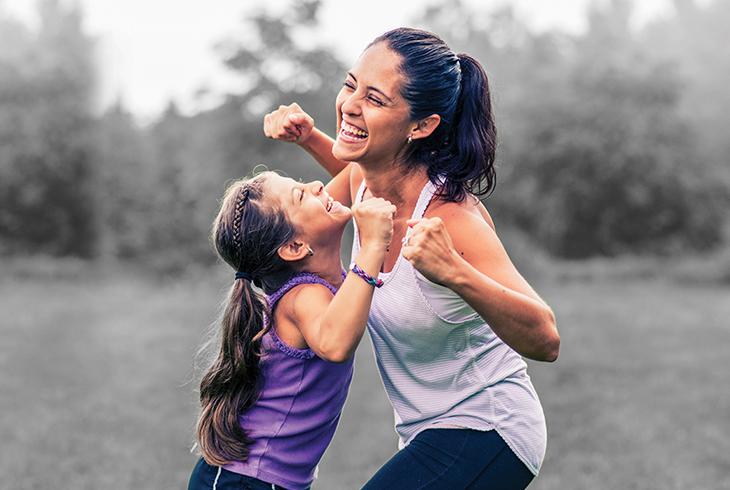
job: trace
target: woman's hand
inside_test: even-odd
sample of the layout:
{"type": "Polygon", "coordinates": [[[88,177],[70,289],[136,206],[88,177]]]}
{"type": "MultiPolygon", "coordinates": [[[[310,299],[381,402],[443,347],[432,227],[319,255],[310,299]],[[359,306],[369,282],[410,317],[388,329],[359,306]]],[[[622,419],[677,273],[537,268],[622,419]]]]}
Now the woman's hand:
{"type": "Polygon", "coordinates": [[[352,208],[353,215],[357,225],[360,237],[361,244],[361,248],[374,248],[384,253],[391,241],[393,233],[393,218],[396,211],[396,207],[386,200],[381,198],[372,198],[361,202],[352,208]]]}
{"type": "Polygon", "coordinates": [[[267,137],[278,140],[293,142],[299,144],[303,144],[312,134],[314,127],[314,120],[305,112],[301,108],[298,104],[293,103],[287,106],[282,105],[274,111],[269,113],[264,116],[264,133],[267,137]]]}
{"type": "Polygon", "coordinates": [[[407,221],[407,225],[412,228],[410,235],[403,245],[401,253],[418,271],[430,281],[449,287],[449,279],[454,273],[461,258],[455,248],[451,238],[441,218],[435,216],[434,218],[412,219],[407,221]]]}

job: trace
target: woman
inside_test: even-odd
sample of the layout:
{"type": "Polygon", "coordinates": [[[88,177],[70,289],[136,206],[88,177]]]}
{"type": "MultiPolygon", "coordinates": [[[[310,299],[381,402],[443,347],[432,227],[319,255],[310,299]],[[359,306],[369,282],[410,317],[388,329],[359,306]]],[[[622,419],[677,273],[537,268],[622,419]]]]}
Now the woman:
{"type": "MultiPolygon", "coordinates": [[[[347,205],[381,197],[396,205],[392,244],[386,252],[380,276],[384,283],[375,293],[367,323],[383,383],[393,408],[401,450],[366,484],[365,489],[416,488],[525,488],[537,473],[545,453],[546,433],[543,412],[521,356],[544,361],[556,360],[560,341],[552,311],[516,270],[496,235],[492,221],[477,198],[494,189],[495,129],[486,74],[478,62],[466,54],[455,55],[439,37],[421,30],[401,28],[383,34],[369,45],[348,73],[336,101],[338,135],[334,141],[315,128],[312,119],[295,104],[284,106],[264,117],[264,133],[271,138],[297,142],[335,176],[328,189],[347,205]]],[[[356,223],[353,256],[361,249],[360,232],[356,223]]]]}
{"type": "Polygon", "coordinates": [[[371,277],[378,272],[391,237],[394,206],[381,199],[372,199],[352,211],[331,198],[320,182],[303,184],[267,171],[251,179],[234,182],[227,191],[212,231],[217,254],[232,268],[233,284],[221,323],[219,352],[200,383],[201,411],[197,426],[197,440],[202,455],[190,477],[188,490],[281,488],[307,490],[314,479],[317,465],[333,435],[352,379],[352,356],[363,334],[375,280],[371,277]],[[363,233],[363,245],[348,275],[341,269],[340,246],[342,232],[353,214],[363,233]],[[268,294],[264,299],[251,287],[253,282],[268,294]]]}

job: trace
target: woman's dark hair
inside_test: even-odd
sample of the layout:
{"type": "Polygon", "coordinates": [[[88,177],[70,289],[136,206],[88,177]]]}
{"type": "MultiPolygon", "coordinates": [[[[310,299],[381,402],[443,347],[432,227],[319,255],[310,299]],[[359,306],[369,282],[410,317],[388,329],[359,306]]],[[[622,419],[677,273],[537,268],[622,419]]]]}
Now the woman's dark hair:
{"type": "Polygon", "coordinates": [[[496,185],[496,175],[494,167],[496,144],[496,129],[493,117],[487,75],[478,61],[465,53],[455,54],[441,38],[427,31],[410,28],[398,28],[385,33],[374,40],[370,46],[383,41],[402,58],[400,69],[406,79],[400,93],[410,106],[410,116],[412,120],[420,120],[436,113],[442,118],[440,124],[429,137],[412,141],[406,148],[403,159],[408,168],[426,165],[430,180],[436,184],[442,175],[446,180],[440,191],[440,196],[449,201],[462,201],[469,192],[481,197],[490,194],[496,185]]]}
{"type": "MultiPolygon", "coordinates": [[[[200,389],[201,412],[197,424],[197,439],[203,458],[211,465],[220,466],[229,462],[246,460],[252,441],[240,425],[239,416],[253,405],[258,395],[259,363],[261,338],[269,327],[265,322],[265,315],[269,314],[266,301],[253,289],[250,280],[243,278],[234,280],[220,323],[220,348],[215,359],[201,380],[200,389]]],[[[287,271],[290,267],[277,253],[279,248],[294,237],[295,231],[283,211],[265,205],[262,201],[265,173],[252,179],[236,181],[227,189],[218,215],[213,224],[212,239],[218,255],[236,271],[252,278],[258,287],[266,277],[287,271]]]]}

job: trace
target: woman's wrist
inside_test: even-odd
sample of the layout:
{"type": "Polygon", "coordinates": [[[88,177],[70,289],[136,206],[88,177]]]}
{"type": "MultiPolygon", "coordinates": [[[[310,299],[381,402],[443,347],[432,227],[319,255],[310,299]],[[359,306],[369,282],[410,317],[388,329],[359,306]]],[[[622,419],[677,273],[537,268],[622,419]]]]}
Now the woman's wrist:
{"type": "Polygon", "coordinates": [[[462,257],[457,254],[454,258],[454,266],[450,268],[451,272],[442,282],[444,286],[459,294],[470,284],[473,279],[473,274],[477,271],[462,257]]]}
{"type": "Polygon", "coordinates": [[[325,134],[315,127],[313,127],[308,136],[304,139],[299,139],[295,140],[295,143],[305,150],[310,152],[313,151],[313,145],[316,141],[316,138],[325,134]]]}

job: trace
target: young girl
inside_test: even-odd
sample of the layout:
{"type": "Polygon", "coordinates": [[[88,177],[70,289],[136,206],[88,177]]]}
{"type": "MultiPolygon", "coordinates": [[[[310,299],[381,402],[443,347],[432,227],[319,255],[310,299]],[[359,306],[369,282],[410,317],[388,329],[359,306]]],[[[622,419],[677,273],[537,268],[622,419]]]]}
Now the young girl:
{"type": "Polygon", "coordinates": [[[332,199],[321,182],[300,183],[268,171],[252,179],[234,182],[226,192],[212,232],[217,253],[236,273],[221,323],[219,353],[200,383],[201,411],[197,426],[197,439],[202,456],[191,474],[188,490],[241,488],[306,489],[312,484],[320,458],[333,437],[353,373],[353,354],[363,334],[377,276],[392,235],[392,219],[396,208],[382,198],[369,200],[351,210],[332,199]],[[353,215],[358,224],[362,246],[349,273],[343,271],[339,255],[343,229],[353,215]],[[252,287],[253,283],[267,293],[264,299],[252,287]]]}

